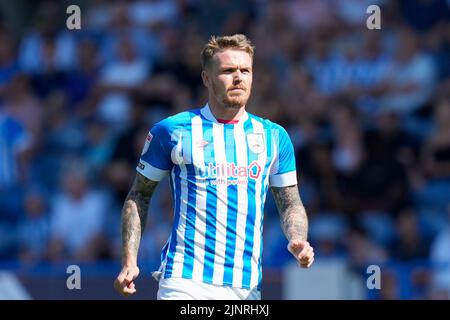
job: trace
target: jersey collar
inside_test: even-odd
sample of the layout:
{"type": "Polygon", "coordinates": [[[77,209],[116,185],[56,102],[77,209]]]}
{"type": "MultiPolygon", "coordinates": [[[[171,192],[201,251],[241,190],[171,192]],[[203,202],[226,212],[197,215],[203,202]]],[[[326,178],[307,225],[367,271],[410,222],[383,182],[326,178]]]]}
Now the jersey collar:
{"type": "MultiPolygon", "coordinates": [[[[202,108],[200,110],[201,114],[207,119],[211,121],[216,123],[220,123],[214,116],[211,111],[208,103],[206,103],[206,105],[202,108]]],[[[248,114],[245,110],[244,112],[239,120],[238,124],[244,123],[248,118],[248,114]]]]}

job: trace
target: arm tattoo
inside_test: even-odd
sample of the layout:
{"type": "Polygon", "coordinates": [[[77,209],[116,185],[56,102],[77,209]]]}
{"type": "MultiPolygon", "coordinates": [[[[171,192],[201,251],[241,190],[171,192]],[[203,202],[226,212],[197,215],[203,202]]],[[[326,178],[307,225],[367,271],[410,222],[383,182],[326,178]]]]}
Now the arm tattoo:
{"type": "Polygon", "coordinates": [[[283,187],[272,187],[272,193],[278,209],[280,217],[282,230],[289,241],[293,239],[297,239],[305,241],[307,240],[308,226],[308,220],[305,209],[301,201],[297,185],[293,186],[283,187]]]}
{"type": "Polygon", "coordinates": [[[131,263],[136,264],[140,240],[145,228],[150,200],[156,187],[158,182],[153,181],[146,178],[142,175],[138,173],[128,194],[122,210],[122,244],[123,264],[131,262],[131,263]]]}

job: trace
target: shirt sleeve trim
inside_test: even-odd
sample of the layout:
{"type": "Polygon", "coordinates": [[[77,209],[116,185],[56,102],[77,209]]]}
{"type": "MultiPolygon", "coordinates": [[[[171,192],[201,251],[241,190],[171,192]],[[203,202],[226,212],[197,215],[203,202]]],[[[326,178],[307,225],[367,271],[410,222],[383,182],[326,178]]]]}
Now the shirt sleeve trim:
{"type": "Polygon", "coordinates": [[[169,170],[162,170],[153,166],[141,159],[140,160],[140,161],[136,168],[136,170],[147,178],[154,181],[161,181],[169,172],[169,170]]]}
{"type": "Polygon", "coordinates": [[[270,175],[269,178],[269,185],[275,187],[283,187],[287,186],[296,185],[297,183],[297,177],[296,170],[288,172],[282,174],[270,175]]]}

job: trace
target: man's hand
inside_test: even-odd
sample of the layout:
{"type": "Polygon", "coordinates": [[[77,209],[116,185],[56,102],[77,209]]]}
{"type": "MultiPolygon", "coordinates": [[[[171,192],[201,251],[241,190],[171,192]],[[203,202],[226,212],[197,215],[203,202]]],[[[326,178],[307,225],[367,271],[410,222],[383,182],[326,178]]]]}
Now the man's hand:
{"type": "Polygon", "coordinates": [[[299,266],[303,268],[309,268],[312,264],[314,261],[314,253],[313,249],[310,245],[309,242],[300,240],[293,239],[289,243],[287,247],[289,251],[295,258],[298,262],[299,266]]]}
{"type": "Polygon", "coordinates": [[[305,209],[301,201],[297,185],[292,186],[282,187],[272,187],[272,191],[280,216],[282,229],[286,237],[289,241],[287,248],[298,262],[299,266],[303,268],[309,268],[312,264],[314,260],[314,250],[306,240],[308,232],[308,220],[305,209]]]}
{"type": "Polygon", "coordinates": [[[158,182],[150,180],[138,172],[130,191],[127,196],[122,212],[122,270],[114,282],[114,286],[117,291],[124,296],[128,296],[136,292],[134,280],[139,274],[139,269],[137,266],[137,259],[140,241],[145,228],[150,199],[158,183],[158,182]]]}
{"type": "Polygon", "coordinates": [[[121,294],[126,297],[130,295],[135,293],[136,291],[134,280],[135,279],[136,279],[139,274],[139,268],[136,266],[131,267],[127,266],[123,266],[122,270],[115,280],[114,285],[115,289],[121,294]]]}

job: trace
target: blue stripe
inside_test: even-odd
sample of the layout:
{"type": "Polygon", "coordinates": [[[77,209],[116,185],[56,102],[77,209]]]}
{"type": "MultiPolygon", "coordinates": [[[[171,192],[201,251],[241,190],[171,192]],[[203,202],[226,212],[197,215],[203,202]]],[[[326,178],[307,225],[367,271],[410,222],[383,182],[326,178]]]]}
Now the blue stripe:
{"type": "MultiPolygon", "coordinates": [[[[212,283],[214,268],[215,248],[216,228],[217,194],[216,186],[214,185],[206,184],[206,191],[207,195],[206,200],[206,223],[205,246],[204,266],[203,275],[203,282],[212,283]]],[[[215,163],[214,147],[212,123],[209,121],[205,121],[203,127],[203,136],[206,141],[212,141],[213,143],[209,143],[204,149],[204,154],[205,166],[210,162],[215,163]]]]}
{"type": "Polygon", "coordinates": [[[15,178],[14,176],[16,172],[15,162],[13,161],[14,157],[13,146],[12,144],[15,138],[14,134],[16,131],[12,125],[11,127],[11,122],[4,119],[0,124],[0,130],[1,128],[0,137],[0,158],[1,162],[0,173],[0,186],[9,186],[14,183],[15,178]]]}
{"type": "Polygon", "coordinates": [[[174,256],[176,251],[177,239],[177,232],[179,223],[180,215],[180,206],[181,188],[179,175],[181,170],[180,170],[179,166],[175,166],[172,170],[174,170],[175,182],[175,186],[172,181],[172,175],[171,178],[171,187],[173,188],[174,192],[175,205],[174,206],[175,210],[174,219],[171,235],[170,245],[169,246],[169,250],[166,267],[165,269],[164,278],[170,278],[172,274],[173,268],[174,256]]]}
{"type": "MultiPolygon", "coordinates": [[[[237,215],[238,193],[238,185],[228,185],[227,204],[227,221],[226,246],[224,268],[224,274],[223,281],[224,285],[233,285],[233,279],[234,257],[236,245],[236,235],[237,215]]],[[[226,159],[228,163],[236,163],[236,147],[234,135],[234,126],[229,126],[225,125],[225,141],[226,159]]]]}
{"type": "Polygon", "coordinates": [[[262,178],[261,199],[261,222],[260,227],[261,225],[260,231],[261,241],[259,258],[258,265],[258,283],[257,288],[261,290],[262,276],[262,265],[263,243],[263,229],[264,213],[265,201],[268,189],[268,179],[266,184],[265,182],[268,174],[269,174],[270,164],[272,161],[273,154],[272,145],[272,136],[271,127],[265,128],[266,138],[266,145],[267,151],[266,164],[263,173],[262,178]]]}
{"type": "MultiPolygon", "coordinates": [[[[197,190],[194,167],[192,163],[192,155],[190,151],[186,156],[190,158],[190,164],[186,164],[187,178],[187,187],[188,193],[186,219],[186,226],[184,242],[185,248],[182,278],[192,279],[194,255],[194,241],[195,233],[196,211],[196,194],[197,190]]],[[[193,143],[191,134],[185,134],[183,137],[183,150],[193,150],[193,143]]],[[[189,132],[191,132],[191,125],[189,125],[189,132]]]]}
{"type": "Polygon", "coordinates": [[[160,257],[161,263],[165,263],[164,262],[167,257],[168,250],[170,242],[170,237],[164,246],[161,252],[161,256],[160,257]]]}
{"type": "MultiPolygon", "coordinates": [[[[256,211],[255,200],[255,180],[253,179],[249,178],[247,187],[248,201],[245,234],[244,258],[243,271],[242,288],[249,288],[251,279],[251,261],[254,241],[253,237],[256,211]]],[[[248,119],[244,125],[246,134],[250,134],[254,132],[254,129],[251,120],[251,115],[248,119]]],[[[257,160],[257,156],[255,153],[251,152],[249,147],[247,147],[248,163],[249,164],[253,161],[257,160]]]]}

